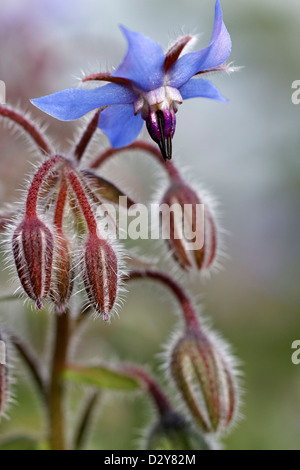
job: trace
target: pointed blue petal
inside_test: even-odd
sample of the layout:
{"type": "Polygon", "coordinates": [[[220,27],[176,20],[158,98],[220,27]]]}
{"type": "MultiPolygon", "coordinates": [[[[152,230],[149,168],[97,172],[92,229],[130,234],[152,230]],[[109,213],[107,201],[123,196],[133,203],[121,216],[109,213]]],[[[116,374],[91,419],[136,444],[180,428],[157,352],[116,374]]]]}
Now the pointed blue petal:
{"type": "Polygon", "coordinates": [[[169,85],[176,88],[179,88],[198,72],[204,70],[215,67],[224,63],[229,57],[231,50],[231,39],[223,21],[222,10],[220,4],[220,0],[217,0],[215,7],[215,18],[213,31],[210,45],[206,48],[195,52],[189,53],[179,58],[169,70],[169,85]]]}
{"type": "Polygon", "coordinates": [[[133,105],[129,104],[130,105],[118,105],[112,106],[104,110],[100,115],[98,126],[108,137],[113,147],[118,148],[129,145],[136,139],[142,128],[144,122],[140,115],[134,115],[133,105]]]}
{"type": "Polygon", "coordinates": [[[164,75],[164,66],[165,56],[161,47],[161,46],[151,39],[139,33],[131,31],[123,26],[120,27],[127,40],[128,44],[128,51],[123,61],[116,71],[112,73],[113,76],[126,78],[133,82],[137,87],[144,91],[149,91],[157,88],[163,85],[164,75]]]}
{"type": "Polygon", "coordinates": [[[180,92],[183,99],[187,99],[191,98],[200,97],[212,99],[217,100],[221,102],[227,102],[227,99],[223,96],[221,94],[215,85],[213,85],[210,81],[203,79],[191,79],[180,88],[180,92]]]}
{"type": "Polygon", "coordinates": [[[46,113],[60,120],[67,121],[74,120],[82,116],[90,111],[103,106],[117,104],[132,103],[136,97],[135,93],[129,88],[123,85],[111,83],[91,90],[73,88],[64,90],[56,93],[39,98],[31,100],[34,105],[46,113]]]}

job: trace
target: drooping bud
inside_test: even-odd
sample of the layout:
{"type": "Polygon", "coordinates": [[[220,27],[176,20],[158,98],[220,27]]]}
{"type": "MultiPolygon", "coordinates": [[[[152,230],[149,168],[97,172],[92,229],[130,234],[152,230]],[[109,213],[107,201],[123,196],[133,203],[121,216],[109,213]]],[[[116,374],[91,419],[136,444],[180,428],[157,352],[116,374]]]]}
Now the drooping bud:
{"type": "Polygon", "coordinates": [[[50,288],[52,270],[53,248],[54,247],[53,236],[48,227],[36,216],[30,217],[26,216],[16,229],[12,238],[12,248],[16,269],[21,283],[24,290],[29,297],[36,302],[37,309],[41,309],[42,302],[46,297],[50,288]]]}
{"type": "Polygon", "coordinates": [[[175,412],[171,412],[159,418],[160,419],[151,429],[146,438],[145,446],[146,450],[179,450],[183,451],[192,450],[209,450],[210,448],[209,444],[205,441],[204,437],[189,424],[184,417],[175,412]]]}
{"type": "Polygon", "coordinates": [[[210,268],[216,258],[217,246],[217,229],[210,209],[207,204],[203,202],[196,192],[182,181],[177,179],[172,182],[169,188],[164,195],[162,201],[162,207],[170,208],[167,212],[168,217],[161,211],[161,222],[163,233],[168,245],[172,252],[173,256],[182,268],[186,270],[193,269],[202,270],[206,270],[210,268]]]}
{"type": "Polygon", "coordinates": [[[53,270],[50,294],[51,299],[57,306],[59,313],[63,313],[71,296],[73,290],[75,277],[71,254],[68,240],[61,232],[60,235],[55,237],[55,247],[53,265],[53,270]]]}
{"type": "Polygon", "coordinates": [[[64,214],[68,193],[67,181],[63,180],[60,187],[57,197],[54,215],[55,239],[55,246],[53,270],[50,295],[54,303],[57,305],[59,313],[63,313],[71,296],[74,284],[74,271],[71,254],[69,246],[69,242],[63,230],[63,224],[64,214]]]}
{"type": "Polygon", "coordinates": [[[3,415],[7,407],[9,396],[9,374],[7,360],[7,342],[0,329],[0,419],[3,415]]]}
{"type": "Polygon", "coordinates": [[[238,401],[236,378],[234,373],[223,352],[201,328],[196,329],[188,328],[185,333],[176,343],[171,354],[170,368],[173,379],[186,405],[195,421],[202,431],[206,433],[221,433],[228,429],[236,414],[238,401]]]}
{"type": "Polygon", "coordinates": [[[102,239],[95,234],[90,233],[86,242],[84,252],[82,263],[83,278],[88,298],[93,308],[107,321],[116,301],[118,286],[118,273],[119,269],[117,256],[115,251],[108,240],[102,239]]]}

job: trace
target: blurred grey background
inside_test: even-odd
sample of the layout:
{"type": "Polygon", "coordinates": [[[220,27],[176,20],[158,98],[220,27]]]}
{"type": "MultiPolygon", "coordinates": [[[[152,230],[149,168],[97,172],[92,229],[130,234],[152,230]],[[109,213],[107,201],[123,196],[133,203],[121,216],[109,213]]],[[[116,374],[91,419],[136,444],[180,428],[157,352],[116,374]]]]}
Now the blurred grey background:
{"type": "MultiPolygon", "coordinates": [[[[195,280],[188,286],[197,298],[201,296],[204,312],[212,318],[214,326],[228,339],[243,362],[245,395],[243,411],[244,419],[224,442],[229,449],[300,449],[300,368],[291,363],[291,343],[300,337],[300,259],[299,255],[300,225],[300,106],[291,104],[292,82],[300,78],[300,3],[296,0],[250,0],[222,0],[224,19],[232,38],[233,46],[230,61],[244,69],[230,76],[215,76],[210,78],[230,101],[225,105],[207,100],[188,100],[179,109],[174,145],[174,161],[190,171],[193,178],[211,191],[220,201],[223,225],[230,234],[226,239],[229,258],[223,263],[224,269],[205,283],[195,280]]],[[[104,71],[118,65],[126,50],[126,44],[117,25],[121,24],[152,37],[166,49],[170,40],[183,33],[199,33],[198,48],[205,47],[209,43],[214,15],[214,0],[92,0],[78,1],[0,0],[0,79],[6,81],[8,102],[30,109],[34,116],[48,120],[50,135],[64,147],[79,123],[60,123],[44,116],[29,104],[28,99],[76,85],[82,70],[86,72],[104,71]]],[[[121,318],[108,327],[101,322],[87,332],[88,347],[82,354],[95,357],[128,359],[159,366],[156,358],[174,325],[174,317],[168,296],[154,296],[150,286],[141,286],[137,291],[132,284],[121,318]]],[[[131,448],[137,435],[133,428],[147,422],[147,413],[140,410],[140,397],[133,401],[115,396],[105,399],[89,448],[131,448]]],[[[2,203],[18,200],[25,174],[31,171],[31,162],[37,157],[29,153],[20,139],[12,146],[13,138],[7,129],[0,131],[0,199],[2,203]]],[[[42,426],[37,404],[31,396],[31,388],[21,380],[17,406],[12,408],[12,418],[9,423],[1,423],[0,432],[8,434],[17,428],[35,433],[42,426]]],[[[3,316],[27,335],[31,342],[43,353],[48,345],[41,341],[49,323],[46,312],[22,314],[22,303],[2,305],[3,316]]],[[[151,162],[136,158],[121,164],[128,179],[139,179],[137,191],[142,199],[150,194],[142,189],[147,181],[152,192],[157,186],[158,169],[151,162]]],[[[5,272],[1,274],[1,293],[10,292],[11,287],[5,272]]],[[[103,137],[99,148],[104,148],[107,142],[103,137]]]]}

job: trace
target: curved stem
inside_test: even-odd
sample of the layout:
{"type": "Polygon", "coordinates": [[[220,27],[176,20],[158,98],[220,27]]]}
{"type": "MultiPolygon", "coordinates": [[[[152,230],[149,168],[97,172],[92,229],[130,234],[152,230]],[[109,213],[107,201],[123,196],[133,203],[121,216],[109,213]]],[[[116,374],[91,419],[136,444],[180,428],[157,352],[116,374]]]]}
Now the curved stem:
{"type": "Polygon", "coordinates": [[[81,209],[83,215],[86,221],[87,227],[89,232],[93,235],[97,233],[97,223],[89,201],[84,189],[82,186],[80,179],[75,172],[70,167],[67,172],[67,177],[69,181],[75,195],[78,203],[81,209]]]}
{"type": "Polygon", "coordinates": [[[150,143],[143,141],[136,141],[130,145],[122,148],[110,148],[105,151],[98,156],[90,165],[90,169],[97,169],[112,157],[117,155],[125,151],[136,150],[140,150],[144,151],[151,156],[154,157],[157,162],[161,164],[164,169],[172,180],[182,181],[181,175],[174,165],[171,161],[164,161],[160,150],[155,146],[150,143]]]}
{"type": "Polygon", "coordinates": [[[68,352],[70,340],[70,315],[67,310],[63,315],[55,315],[56,328],[55,335],[55,340],[51,373],[51,379],[49,391],[48,404],[50,431],[50,444],[52,450],[65,450],[66,446],[65,425],[64,406],[65,387],[62,378],[62,374],[66,368],[68,352]]]}
{"type": "Polygon", "coordinates": [[[67,185],[66,181],[63,180],[61,183],[60,189],[58,194],[57,199],[54,216],[54,225],[58,231],[58,233],[62,233],[63,222],[63,218],[67,197],[67,185]]]}
{"type": "Polygon", "coordinates": [[[88,145],[97,129],[101,109],[99,109],[95,114],[85,130],[80,140],[76,146],[74,152],[74,156],[78,163],[80,161],[88,145]]]}
{"type": "Polygon", "coordinates": [[[158,383],[150,374],[143,369],[137,366],[129,364],[131,365],[124,365],[121,370],[131,377],[141,382],[143,387],[147,390],[150,396],[157,408],[159,413],[162,417],[170,413],[172,410],[171,404],[158,383]]]}
{"type": "Polygon", "coordinates": [[[161,283],[167,287],[174,294],[178,301],[182,310],[187,329],[188,328],[199,328],[199,321],[190,299],[186,294],[182,287],[174,280],[166,274],[159,271],[146,269],[142,271],[131,271],[125,279],[126,282],[137,279],[148,279],[157,281],[161,283]]]}
{"type": "Polygon", "coordinates": [[[98,403],[99,398],[100,394],[99,391],[95,391],[90,397],[85,407],[81,417],[77,431],[75,435],[75,444],[74,446],[75,450],[79,450],[82,448],[85,438],[90,426],[91,421],[93,417],[93,413],[98,403]]]}
{"type": "Polygon", "coordinates": [[[44,181],[49,172],[59,163],[68,163],[68,161],[63,157],[59,155],[55,155],[55,156],[47,160],[43,163],[35,174],[32,181],[29,189],[27,198],[26,203],[26,217],[37,217],[37,203],[39,192],[44,181]]]}
{"type": "Polygon", "coordinates": [[[32,139],[37,146],[44,152],[48,154],[54,153],[50,145],[46,140],[37,127],[32,123],[22,114],[8,107],[4,106],[0,106],[0,116],[4,117],[9,119],[20,126],[32,139]]]}
{"type": "Polygon", "coordinates": [[[33,352],[30,348],[24,341],[24,340],[19,337],[14,333],[9,333],[9,337],[12,342],[22,358],[26,364],[33,378],[42,399],[46,401],[47,395],[47,391],[45,382],[42,376],[41,369],[40,365],[37,358],[33,352]]]}

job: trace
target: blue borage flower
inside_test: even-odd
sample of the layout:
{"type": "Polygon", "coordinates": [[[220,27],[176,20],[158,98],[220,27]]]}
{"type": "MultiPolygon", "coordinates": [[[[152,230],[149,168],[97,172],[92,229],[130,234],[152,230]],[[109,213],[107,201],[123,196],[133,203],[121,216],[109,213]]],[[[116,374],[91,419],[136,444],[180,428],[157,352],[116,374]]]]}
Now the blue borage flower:
{"type": "Polygon", "coordinates": [[[174,134],[176,121],[175,114],[179,105],[183,100],[196,97],[209,98],[223,102],[227,101],[209,80],[193,77],[207,72],[228,70],[229,67],[222,65],[228,59],[231,49],[231,41],[230,36],[224,24],[220,2],[216,0],[213,32],[209,46],[202,50],[180,55],[193,36],[182,37],[164,54],[161,46],[146,36],[121,26],[128,43],[128,51],[121,65],[112,73],[101,73],[88,76],[83,81],[96,80],[111,82],[103,86],[92,89],[73,88],[32,100],[33,104],[45,112],[58,119],[65,121],[74,120],[95,109],[105,107],[100,114],[98,126],[108,137],[113,147],[118,148],[129,145],[136,139],[142,128],[144,119],[151,137],[159,145],[164,159],[172,159],[172,138],[174,134]]]}

